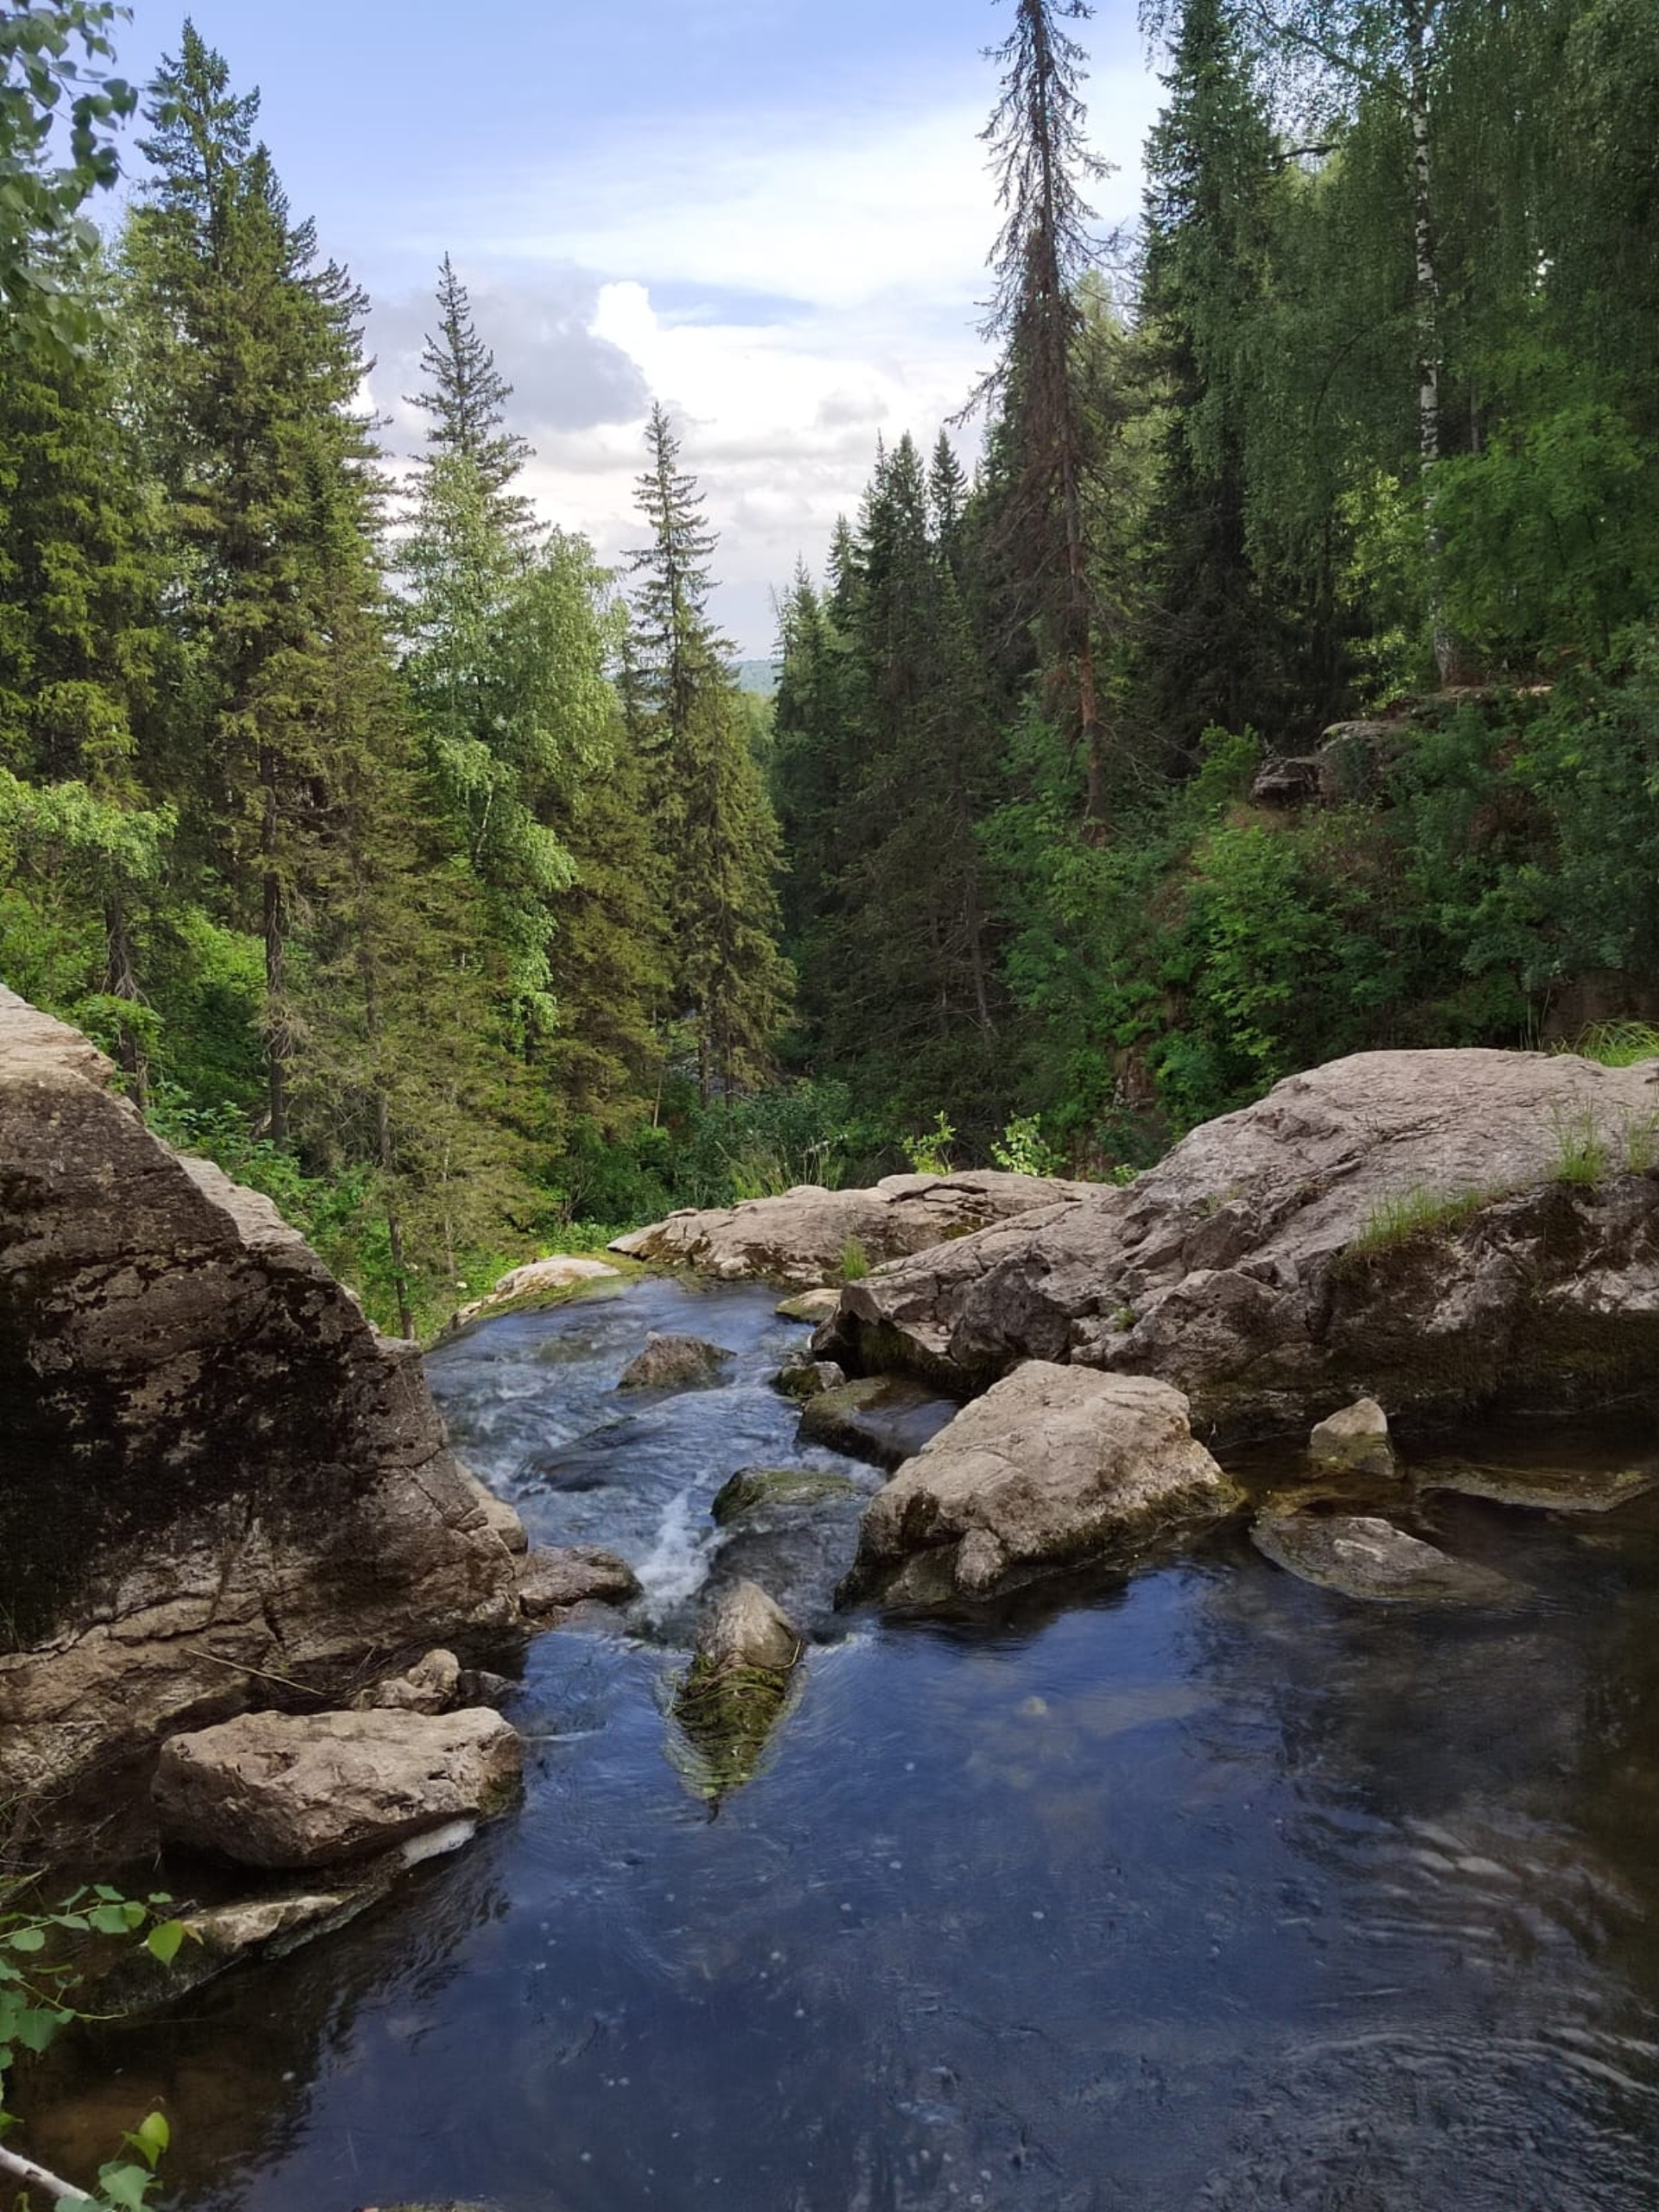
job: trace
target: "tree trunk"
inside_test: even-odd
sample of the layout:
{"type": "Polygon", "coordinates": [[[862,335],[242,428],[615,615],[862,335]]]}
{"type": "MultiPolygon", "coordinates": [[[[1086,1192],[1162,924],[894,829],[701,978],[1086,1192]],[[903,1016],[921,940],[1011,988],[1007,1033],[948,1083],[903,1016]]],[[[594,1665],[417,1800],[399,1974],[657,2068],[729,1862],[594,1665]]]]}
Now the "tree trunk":
{"type": "Polygon", "coordinates": [[[288,1060],[289,1044],[284,994],[285,945],[283,903],[280,874],[277,869],[278,817],[276,753],[271,747],[260,748],[260,779],[264,797],[261,828],[263,928],[265,969],[265,1021],[269,1136],[273,1143],[285,1144],[288,1135],[288,1060]]]}
{"type": "MultiPolygon", "coordinates": [[[[105,988],[109,995],[137,1005],[141,1000],[124,907],[118,893],[111,893],[105,900],[104,910],[106,950],[105,988]]],[[[143,1114],[148,1104],[148,1061],[137,1033],[124,1024],[118,1033],[117,1058],[127,1078],[128,1094],[143,1114]]]]}

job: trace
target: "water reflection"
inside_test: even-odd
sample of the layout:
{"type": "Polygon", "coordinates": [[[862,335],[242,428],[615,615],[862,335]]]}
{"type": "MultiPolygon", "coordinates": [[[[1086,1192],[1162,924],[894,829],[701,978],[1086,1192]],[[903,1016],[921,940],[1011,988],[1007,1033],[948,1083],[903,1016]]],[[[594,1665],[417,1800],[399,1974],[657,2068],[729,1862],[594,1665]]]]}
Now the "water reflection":
{"type": "MultiPolygon", "coordinates": [[[[550,1637],[535,1645],[516,1717],[533,1744],[524,1810],[474,1853],[315,1953],[203,1993],[181,2017],[111,2044],[131,2087],[165,2092],[178,2145],[169,2162],[180,2212],[346,2212],[358,2203],[460,2196],[514,2212],[728,2206],[735,2212],[1648,2212],[1659,2144],[1658,1515],[1637,1506],[1586,1527],[1464,1497],[1426,1504],[1440,1540],[1515,1577],[1530,1595],[1501,1617],[1363,1606],[1294,1580],[1236,1538],[1135,1581],[1031,1598],[996,1619],[883,1625],[865,1616],[808,1659],[801,1698],[761,1772],[709,1823],[664,1758],[664,1687],[678,1656],[628,1638],[550,1637]]],[[[597,1320],[548,1317],[571,1356],[550,1362],[531,1316],[480,1332],[464,1354],[467,1415],[496,1479],[521,1480],[531,1440],[560,1425],[573,1446],[604,1419],[623,1338],[686,1322],[654,1287],[642,1313],[613,1299],[597,1320]],[[570,1393],[562,1414],[524,1382],[570,1393]]],[[[753,1293],[715,1294],[693,1326],[740,1353],[734,1382],[653,1408],[615,1522],[638,1554],[658,1538],[671,1499],[711,1497],[765,1418],[785,1449],[791,1415],[760,1397],[775,1325],[753,1293]]],[[[597,1493],[527,1491],[549,1534],[597,1493]]]]}

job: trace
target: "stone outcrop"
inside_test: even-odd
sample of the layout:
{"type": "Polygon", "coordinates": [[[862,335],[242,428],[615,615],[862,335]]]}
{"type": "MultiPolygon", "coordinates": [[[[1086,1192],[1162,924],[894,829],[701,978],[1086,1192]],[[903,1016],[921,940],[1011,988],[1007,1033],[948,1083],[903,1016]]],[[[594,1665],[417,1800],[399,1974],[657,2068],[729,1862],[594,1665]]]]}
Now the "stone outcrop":
{"type": "Polygon", "coordinates": [[[674,1692],[673,1713],[690,1755],[686,1776],[698,1793],[715,1802],[750,1779],[785,1709],[804,1643],[794,1624],[769,1595],[753,1581],[741,1579],[727,1587],[713,1605],[702,1624],[690,1664],[674,1692]]]}
{"type": "Polygon", "coordinates": [[[863,1190],[837,1191],[803,1185],[778,1198],[748,1201],[729,1210],[683,1211],[613,1243],[610,1249],[649,1262],[688,1266],[721,1280],[758,1278],[805,1288],[841,1281],[850,1251],[871,1267],[926,1249],[997,1222],[1031,1214],[1082,1196],[1088,1185],[992,1171],[973,1171],[954,1175],[894,1175],[863,1190]]]}
{"type": "Polygon", "coordinates": [[[632,1568],[617,1555],[597,1547],[578,1546],[534,1548],[524,1559],[517,1594],[526,1619],[543,1624],[579,1605],[593,1602],[612,1605],[624,1605],[639,1594],[640,1586],[632,1568]]]}
{"type": "Polygon", "coordinates": [[[375,1711],[299,1715],[249,1713],[207,1730],[174,1736],[163,1745],[152,1789],[162,1834],[172,1840],[251,1866],[271,1869],[308,1870],[385,1850],[408,1839],[498,1812],[513,1797],[522,1769],[522,1743],[516,1732],[498,1713],[476,1708],[445,1715],[375,1711]]]}
{"type": "Polygon", "coordinates": [[[1021,1366],[969,1406],[902,1467],[867,1508],[847,1596],[874,1594],[893,1604],[988,1598],[1052,1569],[1135,1550],[1173,1530],[1201,1527],[1235,1509],[1240,1495],[1206,1450],[1190,1435],[1185,1400],[1168,1385],[1142,1376],[1111,1376],[1039,1361],[1021,1366]]]}
{"type": "Polygon", "coordinates": [[[1159,1377],[1187,1393],[1205,1433],[1229,1440],[1298,1429],[1359,1395],[1376,1396],[1394,1414],[1452,1412],[1500,1398],[1542,1408],[1659,1395],[1659,1065],[1608,1069],[1572,1056],[1475,1051],[1363,1053],[1286,1080],[1255,1105],[1200,1127],[1127,1189],[1094,1189],[1067,1205],[956,1241],[846,1287],[836,1319],[817,1332],[813,1349],[855,1372],[906,1369],[967,1395],[1027,1358],[1159,1377]]]}
{"type": "Polygon", "coordinates": [[[1292,1513],[1263,1516],[1251,1530],[1253,1542],[1268,1559],[1302,1580],[1356,1599],[1372,1602],[1447,1605],[1504,1603],[1519,1594],[1508,1579],[1478,1563],[1457,1559],[1377,1516],[1292,1513]]]}
{"type": "Polygon", "coordinates": [[[721,1370],[734,1359],[731,1351],[690,1335],[652,1332],[641,1351],[628,1363],[617,1382],[618,1390],[681,1388],[718,1382],[721,1370]]]}
{"type": "Polygon", "coordinates": [[[459,1308],[448,1325],[447,1334],[480,1318],[487,1319],[508,1311],[529,1309],[556,1300],[598,1281],[620,1280],[622,1270],[590,1256],[552,1255],[512,1269],[495,1282],[486,1295],[459,1308]]]}
{"type": "Polygon", "coordinates": [[[1396,1471],[1386,1414],[1373,1398],[1363,1398],[1317,1422],[1310,1434],[1308,1450],[1310,1460],[1320,1470],[1385,1477],[1396,1471]]]}
{"type": "Polygon", "coordinates": [[[118,1808],[124,1762],[136,1773],[159,1733],[221,1719],[287,1685],[349,1694],[371,1662],[409,1662],[439,1642],[512,1636],[518,1620],[509,1509],[489,1501],[448,1452],[412,1346],[385,1339],[268,1201],[156,1140],[114,1088],[111,1065],[83,1037],[0,989],[0,1398],[6,1434],[0,1485],[0,1804],[44,1829],[54,1810],[70,1819],[78,1783],[104,1815],[118,1808]]]}

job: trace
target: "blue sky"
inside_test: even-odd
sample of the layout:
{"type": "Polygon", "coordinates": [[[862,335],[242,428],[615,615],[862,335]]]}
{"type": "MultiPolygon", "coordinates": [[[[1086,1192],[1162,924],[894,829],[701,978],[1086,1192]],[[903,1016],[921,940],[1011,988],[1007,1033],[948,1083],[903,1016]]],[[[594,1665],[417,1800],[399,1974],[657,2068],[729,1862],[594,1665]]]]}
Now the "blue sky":
{"type": "MultiPolygon", "coordinates": [[[[772,650],[771,592],[786,583],[798,554],[818,564],[836,512],[854,510],[880,435],[932,439],[983,365],[975,326],[996,216],[977,133],[995,97],[995,71],[980,49],[1004,35],[1009,8],[983,0],[627,0],[625,5],[546,0],[195,0],[196,27],[227,57],[238,88],[260,87],[263,129],[292,202],[372,296],[373,396],[397,445],[414,435],[400,396],[411,388],[437,260],[448,250],[470,287],[480,328],[516,386],[515,423],[538,448],[530,485],[546,518],[586,531],[607,559],[635,540],[630,495],[650,397],[671,408],[721,537],[719,616],[747,656],[772,650]]],[[[1093,65],[1087,90],[1095,149],[1119,167],[1096,198],[1108,223],[1134,215],[1140,151],[1158,93],[1130,3],[1104,0],[1084,32],[1093,65]]],[[[119,41],[122,69],[142,77],[176,44],[183,11],[138,0],[119,41]]]]}

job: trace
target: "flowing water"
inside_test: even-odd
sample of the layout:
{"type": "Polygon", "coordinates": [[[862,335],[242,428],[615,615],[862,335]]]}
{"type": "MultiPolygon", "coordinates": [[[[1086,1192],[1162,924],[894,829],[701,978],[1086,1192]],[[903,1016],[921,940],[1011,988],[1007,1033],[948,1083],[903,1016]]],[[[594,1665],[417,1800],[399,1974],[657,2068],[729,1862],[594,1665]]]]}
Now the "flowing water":
{"type": "MultiPolygon", "coordinates": [[[[671,1759],[664,1699],[690,1599],[716,1558],[708,1499],[739,1465],[793,1463],[794,1414],[764,1379],[801,1338],[757,1291],[645,1283],[545,1313],[491,1322],[435,1354],[429,1372],[466,1454],[546,1541],[604,1541],[632,1558],[646,1582],[645,1633],[559,1633],[536,1642],[512,1713],[531,1744],[524,1808],[343,1934],[277,1965],[233,1975],[90,2049],[30,2134],[36,2154],[84,2163],[159,2098],[174,2122],[168,2202],[181,2212],[323,2212],[453,2196],[512,2212],[1649,2212],[1659,2197],[1659,1510],[1569,1519],[1459,1497],[1430,1506],[1440,1539],[1526,1586],[1522,1605],[1490,1614],[1367,1606],[1293,1580],[1230,1533],[1195,1558],[976,1621],[901,1624],[855,1613],[808,1656],[804,1689],[758,1776],[710,1814],[671,1759]],[[722,1387],[629,1402],[611,1386],[648,1327],[691,1329],[736,1354],[722,1387]]],[[[1586,1462],[1629,1440],[1579,1439],[1586,1462]]]]}

